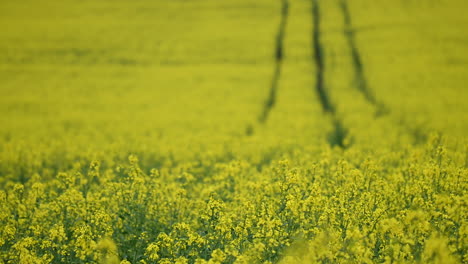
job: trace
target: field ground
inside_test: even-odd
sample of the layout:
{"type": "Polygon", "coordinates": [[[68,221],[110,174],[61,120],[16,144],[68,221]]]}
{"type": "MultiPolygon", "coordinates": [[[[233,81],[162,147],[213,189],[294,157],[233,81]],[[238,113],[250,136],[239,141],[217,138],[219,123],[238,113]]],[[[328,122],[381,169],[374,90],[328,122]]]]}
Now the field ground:
{"type": "Polygon", "coordinates": [[[70,0],[22,1],[2,0],[0,4],[0,189],[0,263],[416,263],[468,263],[468,137],[468,33],[467,2],[460,0],[382,1],[360,0],[236,0],[150,1],[70,0]]]}

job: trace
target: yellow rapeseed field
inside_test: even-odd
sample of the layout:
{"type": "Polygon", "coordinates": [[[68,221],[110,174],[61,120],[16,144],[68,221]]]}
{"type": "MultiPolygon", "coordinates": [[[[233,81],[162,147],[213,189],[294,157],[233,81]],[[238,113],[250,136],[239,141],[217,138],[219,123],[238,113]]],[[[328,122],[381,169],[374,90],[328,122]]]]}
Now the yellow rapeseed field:
{"type": "Polygon", "coordinates": [[[134,0],[0,0],[0,263],[39,264],[43,263],[160,264],[276,263],[281,264],[328,263],[468,263],[468,37],[467,0],[134,0]]]}

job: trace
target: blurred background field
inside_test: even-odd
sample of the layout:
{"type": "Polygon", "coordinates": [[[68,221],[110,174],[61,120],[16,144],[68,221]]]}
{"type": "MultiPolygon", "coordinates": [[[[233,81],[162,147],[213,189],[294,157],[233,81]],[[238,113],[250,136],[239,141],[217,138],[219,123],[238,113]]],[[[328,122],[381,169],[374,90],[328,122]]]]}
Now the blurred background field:
{"type": "MultiPolygon", "coordinates": [[[[258,128],[256,123],[267,99],[274,68],[275,36],[280,18],[281,1],[247,1],[139,1],[132,3],[125,1],[69,1],[23,2],[3,1],[0,19],[2,26],[0,50],[1,98],[3,151],[14,147],[16,153],[31,150],[41,156],[62,152],[57,159],[96,151],[141,152],[170,152],[178,158],[197,151],[181,154],[188,147],[214,149],[244,140],[245,131],[254,127],[270,138],[262,142],[274,141],[281,146],[285,139],[303,145],[320,145],[331,128],[320,108],[316,93],[312,43],[311,1],[292,1],[290,9],[284,43],[284,62],[277,95],[277,102],[266,125],[258,128]]],[[[381,137],[382,129],[387,133],[406,129],[424,132],[434,130],[461,140],[466,132],[467,92],[465,20],[461,1],[431,1],[384,4],[358,0],[349,3],[354,33],[370,91],[390,110],[389,115],[378,119],[374,118],[372,106],[355,87],[351,55],[344,32],[346,28],[339,1],[329,1],[321,5],[322,37],[326,67],[325,76],[330,98],[355,140],[364,144],[372,137],[380,144],[390,139],[381,137]]]]}
{"type": "Polygon", "coordinates": [[[0,263],[83,263],[127,260],[132,263],[284,263],[328,263],[467,263],[466,191],[468,170],[468,33],[467,2],[461,0],[381,1],[359,0],[281,0],[106,1],[77,0],[0,1],[0,195],[1,217],[0,263]],[[319,78],[333,111],[326,111],[318,88],[319,78]],[[316,255],[317,248],[326,253],[316,255]]]}

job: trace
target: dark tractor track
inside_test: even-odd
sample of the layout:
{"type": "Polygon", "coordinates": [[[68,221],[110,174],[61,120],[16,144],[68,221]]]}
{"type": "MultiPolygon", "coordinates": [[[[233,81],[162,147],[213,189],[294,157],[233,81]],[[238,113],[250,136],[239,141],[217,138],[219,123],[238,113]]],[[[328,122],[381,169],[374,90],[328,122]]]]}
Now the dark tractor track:
{"type": "MultiPolygon", "coordinates": [[[[390,114],[390,108],[376,98],[369,86],[365,73],[365,70],[361,55],[359,51],[356,39],[356,31],[353,26],[352,19],[347,0],[338,0],[344,21],[344,34],[347,41],[354,70],[355,85],[364,97],[368,103],[372,104],[375,108],[375,117],[378,117],[390,114]]],[[[422,131],[426,130],[419,126],[414,126],[409,124],[403,120],[400,120],[398,125],[404,129],[413,139],[413,145],[419,145],[427,142],[428,136],[422,131]]]]}
{"type": "Polygon", "coordinates": [[[357,46],[356,42],[355,31],[353,28],[351,16],[348,5],[347,0],[339,0],[340,7],[344,20],[344,34],[346,38],[348,45],[353,66],[355,79],[355,86],[369,103],[373,105],[376,109],[376,115],[379,116],[388,113],[388,109],[383,103],[378,101],[373,93],[369,87],[365,72],[364,66],[362,60],[361,55],[357,46]]]}
{"type": "Polygon", "coordinates": [[[333,127],[333,129],[328,136],[328,142],[332,147],[337,146],[343,149],[347,147],[345,140],[348,135],[348,130],[344,125],[341,119],[337,116],[335,107],[329,97],[325,81],[325,56],[324,49],[321,42],[321,16],[319,0],[312,0],[312,20],[313,25],[312,40],[312,47],[314,56],[313,58],[316,69],[316,79],[315,90],[318,97],[324,113],[331,115],[333,127]]]}
{"type": "Polygon", "coordinates": [[[257,121],[262,124],[266,122],[272,109],[276,103],[277,92],[279,83],[281,76],[282,67],[284,55],[284,41],[286,33],[286,29],[289,13],[289,0],[282,0],[281,14],[281,18],[277,35],[276,36],[275,52],[274,57],[275,63],[275,67],[271,83],[270,91],[267,99],[264,104],[263,109],[257,121]]]}
{"type": "Polygon", "coordinates": [[[321,20],[320,13],[320,8],[317,0],[313,0],[312,12],[313,26],[313,34],[312,32],[313,40],[313,48],[314,60],[316,67],[316,91],[320,101],[323,111],[329,113],[334,113],[335,111],[334,107],[330,101],[329,97],[325,88],[325,84],[324,75],[325,68],[324,55],[323,48],[321,44],[321,40],[320,25],[321,20]]]}

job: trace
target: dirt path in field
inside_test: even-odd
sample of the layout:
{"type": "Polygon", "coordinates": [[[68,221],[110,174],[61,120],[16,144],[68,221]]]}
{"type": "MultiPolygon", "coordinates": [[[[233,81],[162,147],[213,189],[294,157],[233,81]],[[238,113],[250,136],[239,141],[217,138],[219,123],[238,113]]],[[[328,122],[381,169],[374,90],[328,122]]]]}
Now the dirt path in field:
{"type": "MultiPolygon", "coordinates": [[[[313,27],[311,48],[313,53],[312,62],[315,66],[315,82],[314,89],[324,114],[325,118],[329,119],[332,124],[332,129],[328,132],[327,141],[330,146],[337,146],[343,149],[348,148],[351,144],[346,140],[349,136],[349,130],[344,123],[342,118],[336,111],[337,106],[333,102],[330,97],[330,90],[327,86],[327,82],[325,77],[327,68],[325,47],[323,43],[323,30],[322,26],[323,18],[323,13],[321,9],[321,0],[311,0],[312,4],[311,9],[312,23],[313,27]]],[[[343,32],[350,58],[354,81],[353,88],[360,92],[363,96],[365,100],[375,108],[375,118],[389,113],[388,108],[376,98],[369,86],[361,54],[358,47],[352,23],[352,17],[346,0],[336,0],[344,20],[344,28],[343,32]]],[[[281,15],[275,40],[274,57],[274,70],[269,91],[258,118],[258,124],[262,125],[266,123],[271,113],[277,102],[277,95],[282,74],[283,67],[288,20],[290,15],[290,4],[289,0],[281,0],[281,15]]],[[[422,136],[406,127],[404,129],[414,137],[416,142],[421,141],[422,136]]],[[[254,126],[249,124],[245,131],[245,135],[249,136],[255,133],[254,126]]]]}
{"type": "Polygon", "coordinates": [[[325,55],[321,40],[321,14],[319,0],[312,0],[312,19],[313,27],[312,38],[313,60],[316,67],[316,79],[315,90],[316,92],[323,110],[326,114],[330,115],[333,123],[333,129],[328,136],[328,141],[331,146],[338,146],[341,148],[346,148],[345,139],[348,133],[348,129],[343,124],[343,123],[336,113],[334,104],[330,100],[326,85],[324,76],[325,70],[325,55]]]}
{"type": "Polygon", "coordinates": [[[270,92],[268,97],[264,104],[263,109],[258,119],[259,123],[264,123],[266,122],[273,107],[275,106],[279,81],[281,77],[281,73],[284,55],[284,42],[286,33],[286,29],[289,13],[289,4],[288,0],[283,0],[281,10],[281,18],[277,35],[276,36],[275,54],[274,55],[275,63],[275,67],[270,89],[270,92]]]}

